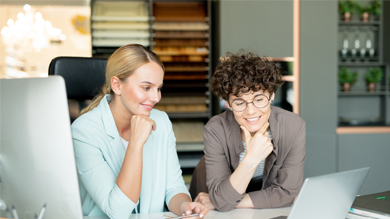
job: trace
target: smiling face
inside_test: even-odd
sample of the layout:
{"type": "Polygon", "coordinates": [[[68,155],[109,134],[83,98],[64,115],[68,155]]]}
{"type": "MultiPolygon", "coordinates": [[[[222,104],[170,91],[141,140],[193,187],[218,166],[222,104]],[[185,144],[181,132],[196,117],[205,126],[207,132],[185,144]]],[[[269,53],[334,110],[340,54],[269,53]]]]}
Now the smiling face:
{"type": "MultiPolygon", "coordinates": [[[[270,97],[269,91],[261,91],[253,92],[251,91],[246,93],[239,97],[232,94],[229,95],[229,102],[231,105],[233,101],[238,100],[243,100],[247,102],[247,107],[243,112],[239,112],[232,110],[235,118],[238,123],[243,126],[253,135],[266,123],[267,123],[271,112],[270,103],[264,108],[258,108],[254,106],[251,102],[253,101],[255,96],[262,94],[268,97],[270,97]]],[[[273,100],[274,96],[273,94],[270,100],[273,100]]]]}
{"type": "Polygon", "coordinates": [[[159,102],[161,98],[161,88],[163,84],[164,71],[161,66],[154,62],[150,61],[137,69],[123,82],[119,80],[118,92],[114,91],[117,94],[115,98],[116,98],[121,102],[123,107],[130,115],[139,115],[150,116],[150,112],[155,104],[159,102]]]}

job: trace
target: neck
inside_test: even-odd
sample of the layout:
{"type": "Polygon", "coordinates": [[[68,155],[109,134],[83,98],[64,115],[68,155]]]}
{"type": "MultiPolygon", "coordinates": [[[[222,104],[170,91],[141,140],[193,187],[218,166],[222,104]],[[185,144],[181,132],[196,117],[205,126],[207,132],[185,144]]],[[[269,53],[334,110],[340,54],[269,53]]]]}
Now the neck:
{"type": "Polygon", "coordinates": [[[112,98],[114,99],[109,103],[110,109],[112,114],[118,131],[120,136],[127,141],[129,141],[130,137],[130,132],[131,118],[132,116],[124,106],[120,100],[116,100],[116,98],[112,98]]]}

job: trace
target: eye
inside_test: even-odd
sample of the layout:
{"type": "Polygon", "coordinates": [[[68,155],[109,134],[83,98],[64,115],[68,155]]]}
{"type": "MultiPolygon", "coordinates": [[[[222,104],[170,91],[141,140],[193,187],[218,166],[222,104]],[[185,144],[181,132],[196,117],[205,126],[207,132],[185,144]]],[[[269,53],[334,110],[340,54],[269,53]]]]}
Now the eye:
{"type": "Polygon", "coordinates": [[[160,91],[161,93],[162,87],[161,87],[157,89],[159,90],[157,91],[160,91]]]}
{"type": "Polygon", "coordinates": [[[256,98],[255,101],[258,102],[264,101],[264,98],[262,97],[258,98],[256,98]]]}
{"type": "Polygon", "coordinates": [[[244,104],[244,102],[242,101],[236,101],[233,103],[237,106],[240,106],[244,104]]]}
{"type": "Polygon", "coordinates": [[[149,91],[150,89],[150,87],[144,87],[144,90],[149,91]]]}

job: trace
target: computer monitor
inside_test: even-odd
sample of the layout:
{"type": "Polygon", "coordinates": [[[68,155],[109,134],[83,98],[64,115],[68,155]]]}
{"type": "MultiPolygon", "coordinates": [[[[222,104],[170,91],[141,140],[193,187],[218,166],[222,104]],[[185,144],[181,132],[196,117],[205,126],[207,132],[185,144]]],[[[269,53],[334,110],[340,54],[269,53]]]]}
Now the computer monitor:
{"type": "MultiPolygon", "coordinates": [[[[14,205],[20,219],[33,219],[35,214],[39,214],[42,207],[46,203],[44,218],[69,219],[83,219],[74,151],[71,134],[70,123],[65,85],[63,78],[59,76],[52,76],[47,78],[7,79],[0,79],[0,200],[4,202],[9,209],[14,205]]],[[[7,217],[6,212],[1,209],[1,217],[7,217]]]]}

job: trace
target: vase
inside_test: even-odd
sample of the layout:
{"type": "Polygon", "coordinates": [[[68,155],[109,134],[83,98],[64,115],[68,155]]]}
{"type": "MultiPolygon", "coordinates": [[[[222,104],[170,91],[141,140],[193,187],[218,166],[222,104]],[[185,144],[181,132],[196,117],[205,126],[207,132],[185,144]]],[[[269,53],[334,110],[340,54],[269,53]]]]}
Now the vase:
{"type": "Polygon", "coordinates": [[[367,86],[368,91],[371,93],[375,92],[376,88],[376,84],[374,83],[368,83],[367,86]]]}
{"type": "Polygon", "coordinates": [[[369,19],[369,13],[368,12],[364,12],[362,15],[362,21],[365,23],[367,23],[369,19]]]}
{"type": "Polygon", "coordinates": [[[351,13],[349,12],[347,12],[343,14],[343,17],[345,22],[349,22],[351,18],[351,13]]]}
{"type": "Polygon", "coordinates": [[[343,92],[347,92],[346,93],[350,91],[351,85],[350,83],[344,83],[343,82],[342,87],[343,92]]]}

